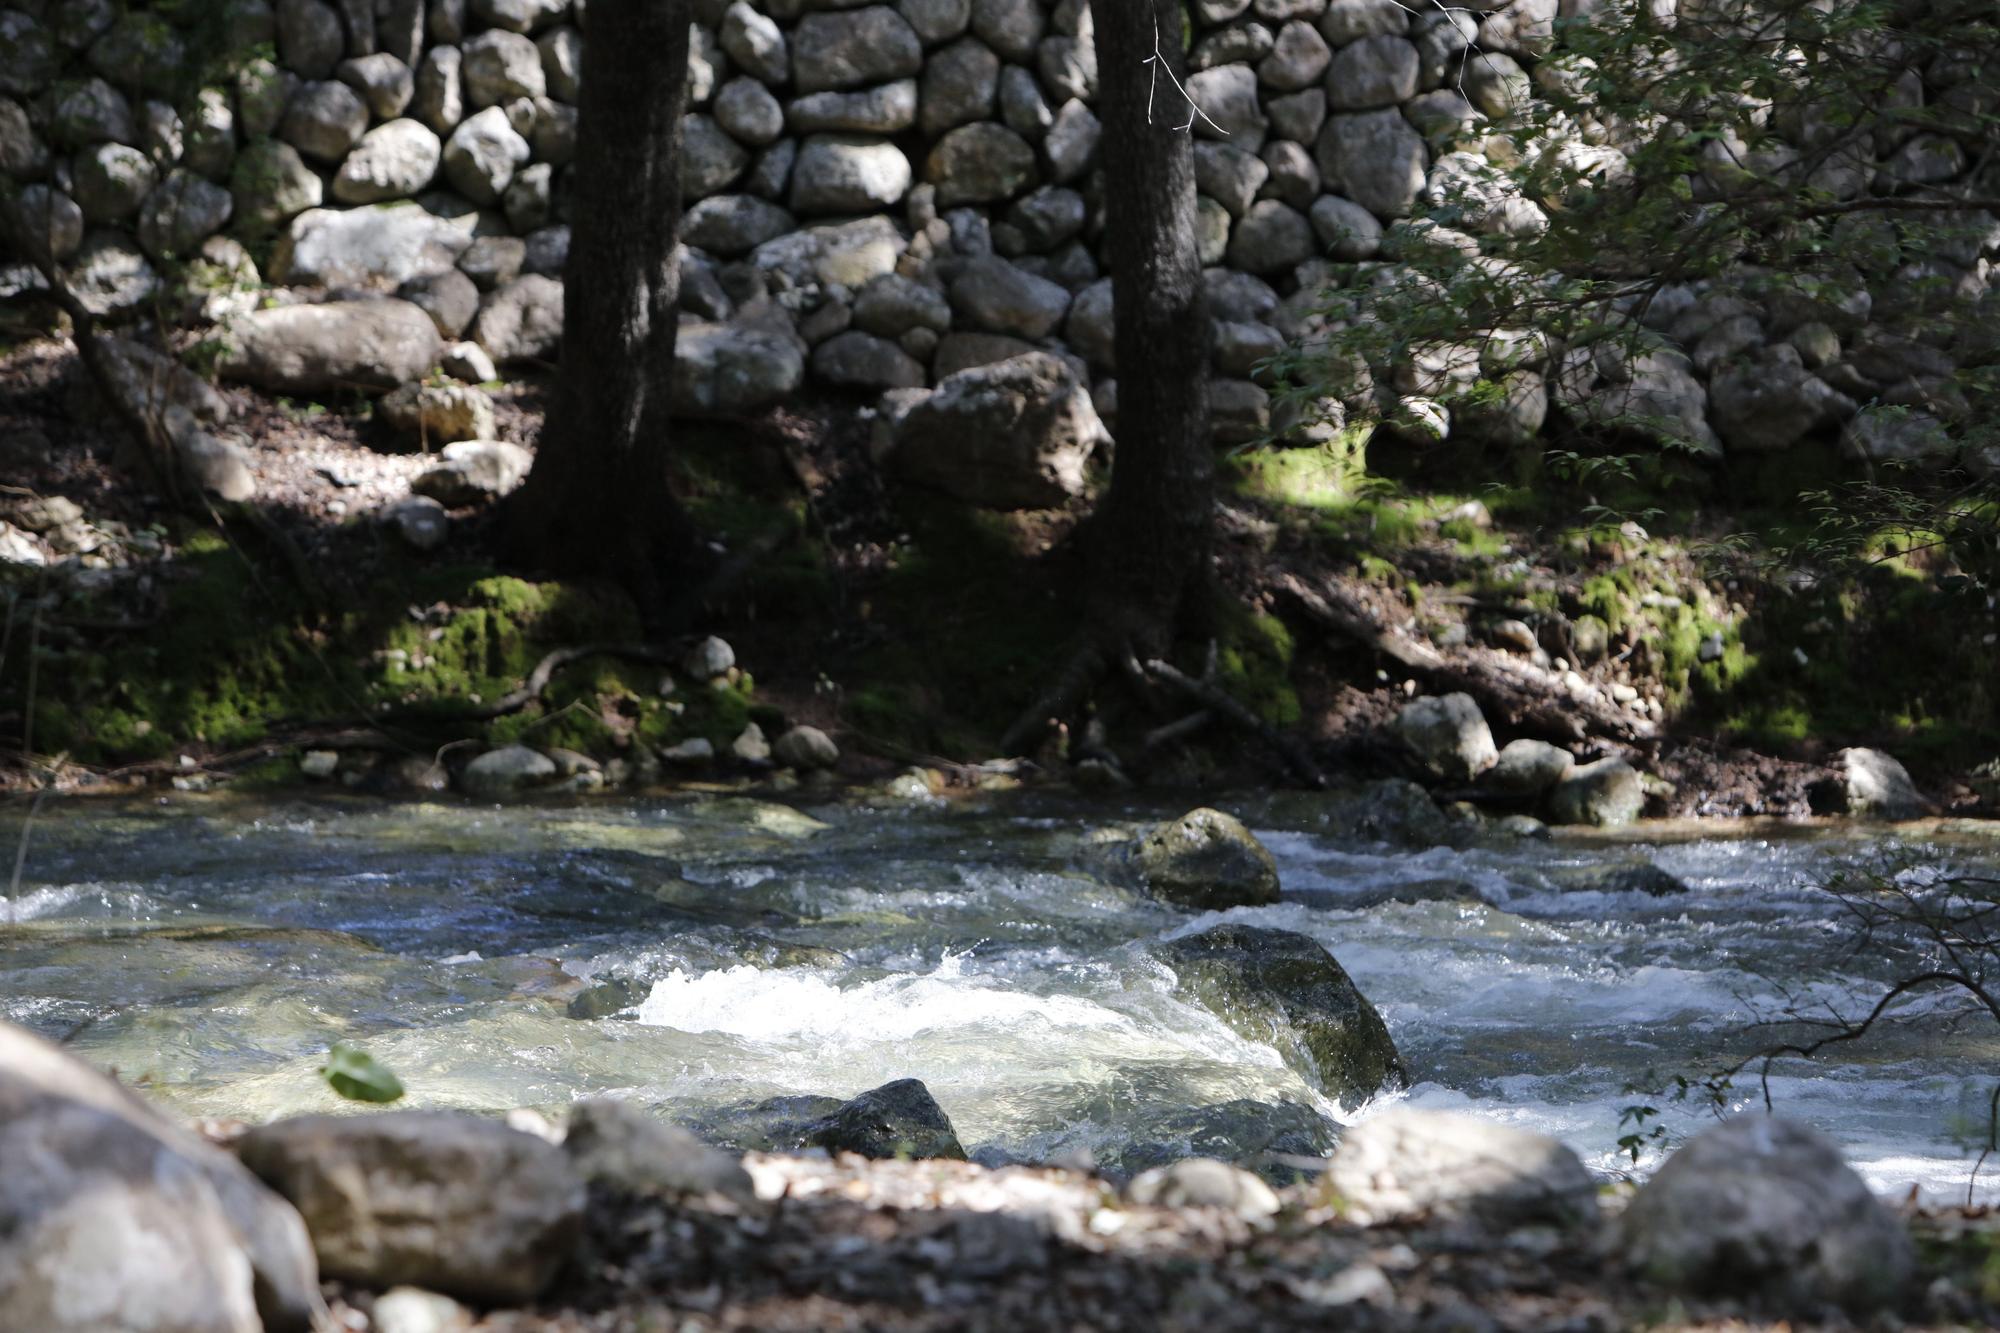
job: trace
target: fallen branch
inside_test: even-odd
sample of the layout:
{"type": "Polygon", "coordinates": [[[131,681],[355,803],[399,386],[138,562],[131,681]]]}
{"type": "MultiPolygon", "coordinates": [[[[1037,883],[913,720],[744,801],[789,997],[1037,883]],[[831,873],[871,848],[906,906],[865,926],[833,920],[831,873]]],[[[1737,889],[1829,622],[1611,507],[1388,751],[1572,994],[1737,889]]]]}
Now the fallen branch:
{"type": "Polygon", "coordinates": [[[1260,739],[1282,759],[1286,767],[1302,784],[1315,789],[1323,789],[1328,783],[1300,742],[1266,723],[1247,707],[1210,681],[1194,679],[1162,659],[1151,659],[1142,663],[1128,655],[1125,669],[1141,682],[1166,685],[1260,739]]]}

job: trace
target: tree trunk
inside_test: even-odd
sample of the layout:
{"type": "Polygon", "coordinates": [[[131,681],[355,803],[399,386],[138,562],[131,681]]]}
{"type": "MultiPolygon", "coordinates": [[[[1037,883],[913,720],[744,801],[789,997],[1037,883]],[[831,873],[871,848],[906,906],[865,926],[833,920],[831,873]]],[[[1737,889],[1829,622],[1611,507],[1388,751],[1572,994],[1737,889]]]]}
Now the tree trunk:
{"type": "Polygon", "coordinates": [[[1126,0],[1094,6],[1104,121],[1100,151],[1107,196],[1107,256],[1113,278],[1118,395],[1117,444],[1111,484],[1093,524],[1088,622],[1100,645],[1145,656],[1164,654],[1186,595],[1209,576],[1214,466],[1208,434],[1208,368],[1211,340],[1195,238],[1195,186],[1189,103],[1175,83],[1185,80],[1181,0],[1126,0]]]}
{"type": "Polygon", "coordinates": [[[687,520],[669,486],[670,410],[679,296],[675,253],[679,223],[681,126],[689,48],[688,0],[593,0],[589,5],[572,190],[572,238],[564,275],[564,340],[558,380],[532,472],[510,507],[511,532],[525,561],[562,572],[610,577],[630,589],[647,618],[658,618],[666,606],[671,576],[696,550],[687,520]]]}

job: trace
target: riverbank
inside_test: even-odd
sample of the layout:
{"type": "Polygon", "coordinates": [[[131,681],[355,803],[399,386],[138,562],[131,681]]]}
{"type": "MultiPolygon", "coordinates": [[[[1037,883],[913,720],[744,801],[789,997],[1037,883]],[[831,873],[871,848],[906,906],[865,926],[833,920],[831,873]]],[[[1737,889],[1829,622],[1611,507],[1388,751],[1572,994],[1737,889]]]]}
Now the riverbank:
{"type": "MultiPolygon", "coordinates": [[[[802,723],[834,739],[844,779],[888,783],[913,766],[939,791],[990,781],[996,738],[1040,686],[1074,629],[1079,508],[1002,515],[887,485],[870,464],[867,413],[828,401],[747,423],[688,425],[676,448],[682,493],[727,573],[708,590],[695,633],[634,655],[588,649],[643,639],[634,610],[614,591],[542,580],[495,558],[491,506],[474,493],[437,512],[436,546],[420,550],[388,515],[435,461],[404,443],[366,404],[302,405],[240,389],[221,391],[252,440],[259,506],[177,515],[134,482],[65,342],[17,346],[0,366],[12,488],[4,494],[13,652],[0,662],[0,733],[15,740],[1,764],[10,785],[328,780],[374,790],[435,788],[483,750],[522,743],[552,760],[551,782],[614,786],[755,779],[770,771],[757,746],[802,723]],[[711,680],[689,655],[711,631],[733,659],[711,680]]],[[[1650,815],[1800,815],[1842,807],[1842,748],[1876,747],[1904,762],[1934,810],[1991,811],[2000,735],[1980,666],[1991,615],[1915,551],[1841,573],[1771,563],[1771,552],[1727,537],[1773,520],[1775,491],[1720,487],[1640,523],[1615,517],[1625,496],[1560,484],[1538,468],[1488,485],[1475,459],[1382,451],[1372,473],[1345,439],[1338,449],[1240,449],[1226,458],[1217,586],[1205,638],[1184,644],[1183,664],[1245,710],[1234,722],[1194,700],[1109,696],[1091,733],[1057,740],[1006,779],[1183,787],[1298,783],[1301,752],[1315,770],[1351,777],[1418,776],[1450,799],[1467,794],[1413,757],[1393,724],[1412,696],[1468,692],[1498,738],[1562,744],[1578,763],[1621,756],[1651,776],[1650,815]]],[[[532,450],[545,391],[533,376],[490,390],[500,434],[532,450]]]]}

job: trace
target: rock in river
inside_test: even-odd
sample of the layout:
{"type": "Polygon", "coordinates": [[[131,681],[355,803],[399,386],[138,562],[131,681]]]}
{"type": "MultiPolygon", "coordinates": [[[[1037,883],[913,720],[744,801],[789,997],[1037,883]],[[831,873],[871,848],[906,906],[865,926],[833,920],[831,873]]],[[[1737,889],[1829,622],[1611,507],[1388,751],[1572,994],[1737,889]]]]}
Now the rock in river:
{"type": "Polygon", "coordinates": [[[1354,1106],[1386,1085],[1402,1086],[1408,1082],[1407,1070],[1380,1015],[1332,956],[1314,939],[1294,932],[1229,923],[1153,946],[1156,956],[1176,973],[1176,994],[1208,1009],[1245,1039],[1271,1044],[1291,1067],[1328,1096],[1354,1106]]]}
{"type": "Polygon", "coordinates": [[[1165,902],[1200,910],[1221,910],[1236,906],[1275,903],[1279,896],[1279,880],[1274,859],[1241,822],[1229,814],[1200,807],[1143,835],[1132,849],[1133,864],[1148,891],[1165,902]]]}

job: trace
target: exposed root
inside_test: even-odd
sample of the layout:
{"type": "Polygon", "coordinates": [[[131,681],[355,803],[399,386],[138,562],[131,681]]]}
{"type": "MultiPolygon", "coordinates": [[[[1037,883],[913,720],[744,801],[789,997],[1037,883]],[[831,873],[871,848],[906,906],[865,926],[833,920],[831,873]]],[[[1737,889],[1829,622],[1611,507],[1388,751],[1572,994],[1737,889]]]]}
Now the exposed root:
{"type": "Polygon", "coordinates": [[[1126,672],[1139,682],[1166,686],[1259,739],[1280,757],[1288,771],[1304,786],[1322,790],[1328,783],[1299,740],[1269,725],[1212,681],[1215,652],[1211,645],[1209,669],[1201,680],[1190,676],[1160,658],[1141,662],[1129,653],[1125,660],[1126,672]]]}

